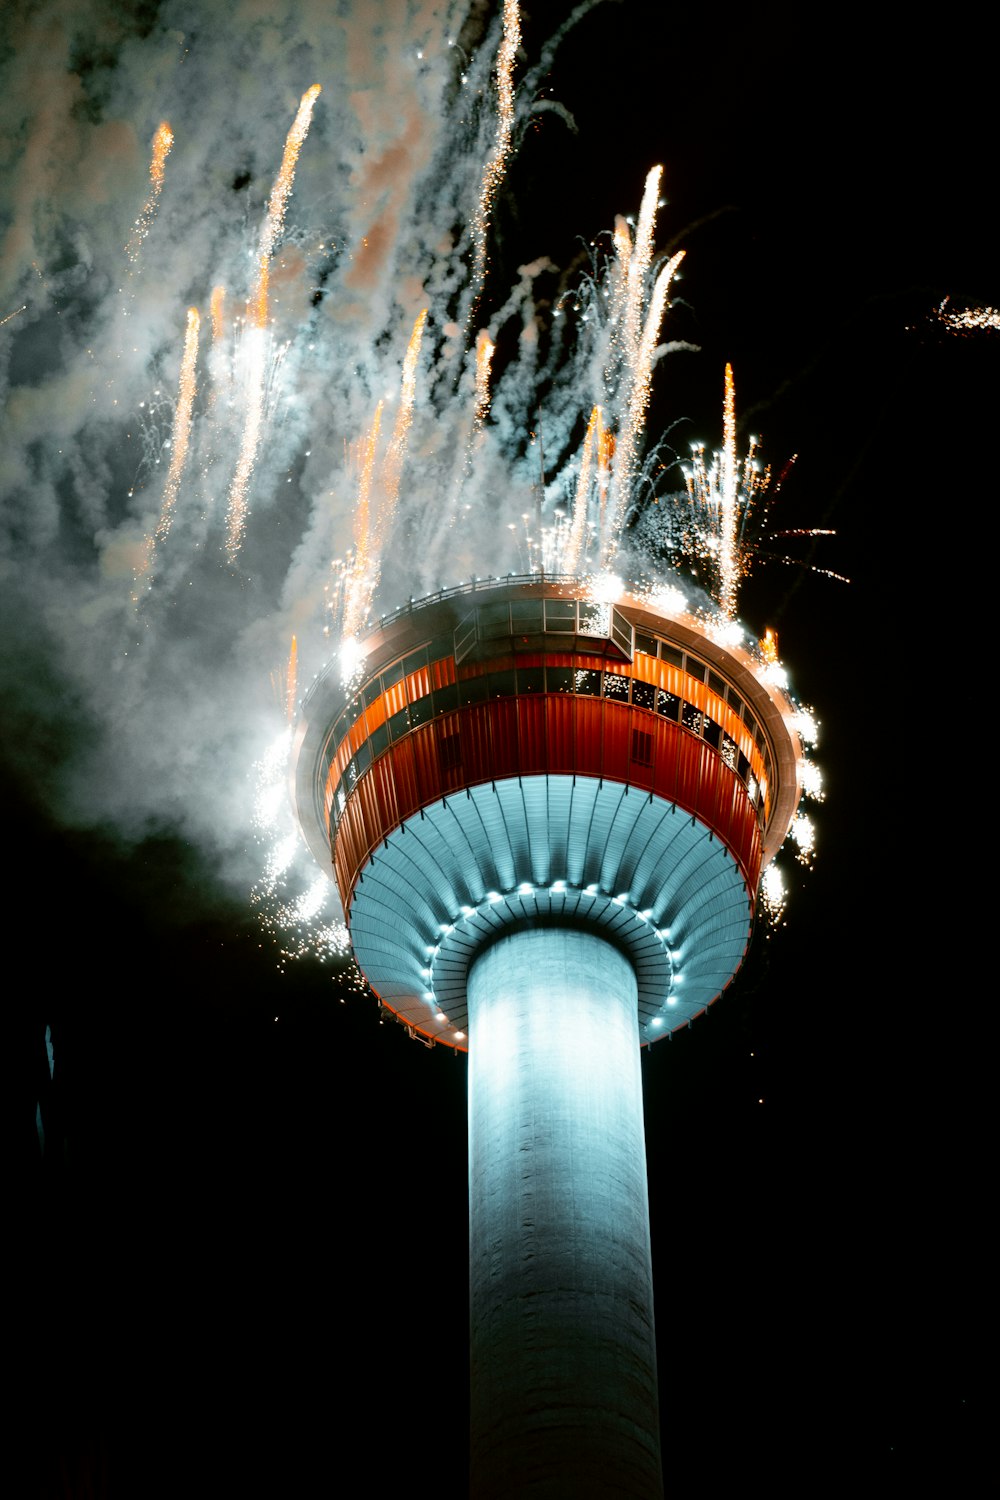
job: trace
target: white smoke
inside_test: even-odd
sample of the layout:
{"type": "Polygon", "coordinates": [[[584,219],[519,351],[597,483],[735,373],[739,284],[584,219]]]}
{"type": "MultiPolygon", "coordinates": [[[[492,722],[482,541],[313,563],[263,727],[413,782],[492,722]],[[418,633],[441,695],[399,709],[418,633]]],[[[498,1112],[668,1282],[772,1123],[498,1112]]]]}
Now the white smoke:
{"type": "MultiPolygon", "coordinates": [[[[310,3],[210,8],[168,0],[147,31],[99,0],[35,6],[0,74],[0,129],[17,146],[4,177],[0,288],[0,326],[5,401],[0,428],[0,583],[4,598],[4,691],[15,707],[14,745],[62,818],[82,826],[108,823],[131,839],[166,826],[213,856],[224,879],[243,889],[260,869],[248,836],[251,767],[280,728],[283,710],[270,686],[297,634],[302,688],[329,653],[331,562],[350,554],[362,440],[384,400],[383,436],[391,432],[407,338],[421,307],[428,309],[393,543],[383,561],[379,609],[473,573],[517,571],[527,564],[521,513],[535,513],[541,482],[538,454],[526,437],[542,384],[551,394],[544,431],[549,503],[572,486],[574,456],[597,385],[602,339],[593,335],[573,364],[550,312],[563,286],[548,261],[523,266],[515,286],[478,300],[469,227],[496,123],[491,77],[502,23],[478,6],[378,2],[332,10],[310,3]],[[267,197],[303,90],[323,86],[297,166],[283,237],[270,264],[266,424],[252,481],[245,539],[235,567],[225,564],[225,504],[242,430],[251,331],[242,324],[267,197]],[[163,496],[187,307],[199,308],[202,332],[190,449],[170,528],[134,607],[134,580],[163,496]],[[479,318],[491,333],[516,326],[496,374],[489,423],[474,442],[473,351],[479,318]],[[149,190],[149,145],[161,120],[175,133],[162,191],[134,261],[124,253],[149,190]],[[225,286],[225,337],[212,343],[209,298],[225,286]]],[[[559,35],[532,69],[521,60],[516,139],[559,35]]],[[[547,129],[565,128],[549,100],[547,129]]]]}

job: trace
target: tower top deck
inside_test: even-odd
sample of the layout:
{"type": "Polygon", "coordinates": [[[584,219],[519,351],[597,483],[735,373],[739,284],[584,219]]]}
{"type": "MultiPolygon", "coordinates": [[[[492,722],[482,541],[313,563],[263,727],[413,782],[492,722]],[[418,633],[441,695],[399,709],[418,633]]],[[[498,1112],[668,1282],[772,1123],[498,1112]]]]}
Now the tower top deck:
{"type": "Polygon", "coordinates": [[[535,576],[484,580],[431,596],[383,618],[360,643],[360,665],[346,688],[340,662],[331,662],[306,697],[294,758],[294,794],[305,836],[320,862],[332,861],[358,963],[385,1005],[418,1036],[462,1046],[465,1040],[465,977],[478,951],[517,926],[553,924],[596,931],[627,953],[638,977],[641,1036],[646,1042],[694,1018],[723,991],[740,965],[751,932],[760,874],[785,837],[800,796],[800,752],[790,701],[747,650],[721,643],[691,614],[667,612],[628,592],[609,603],[596,603],[583,579],[535,576]]]}

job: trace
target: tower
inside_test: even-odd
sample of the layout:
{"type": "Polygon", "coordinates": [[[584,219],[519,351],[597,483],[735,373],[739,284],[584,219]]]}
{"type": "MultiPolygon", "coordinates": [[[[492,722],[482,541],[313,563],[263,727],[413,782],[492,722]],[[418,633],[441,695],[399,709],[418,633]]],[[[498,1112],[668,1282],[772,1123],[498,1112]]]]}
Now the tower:
{"type": "Polygon", "coordinates": [[[306,698],[296,746],[294,791],[302,828],[318,860],[332,862],[357,961],[383,1005],[417,1039],[469,1051],[471,1468],[473,1496],[657,1496],[661,1491],[656,1369],[639,1048],[694,1020],[720,995],[740,967],[751,934],[760,874],[785,837],[800,795],[799,754],[789,704],[744,650],[721,645],[689,614],[662,614],[636,596],[595,604],[581,579],[534,576],[477,582],[424,599],[382,620],[363,642],[364,664],[346,693],[332,663],[306,698]]]}

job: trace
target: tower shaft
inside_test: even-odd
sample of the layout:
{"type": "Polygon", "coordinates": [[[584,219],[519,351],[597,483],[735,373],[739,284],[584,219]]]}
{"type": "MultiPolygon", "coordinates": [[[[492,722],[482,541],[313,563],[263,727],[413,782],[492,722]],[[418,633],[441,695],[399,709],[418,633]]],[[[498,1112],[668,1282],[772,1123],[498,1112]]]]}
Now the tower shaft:
{"type": "Polygon", "coordinates": [[[469,973],[470,1281],[472,1397],[471,1491],[476,1500],[520,1496],[550,1499],[620,1496],[652,1500],[662,1494],[648,1210],[635,975],[627,958],[611,943],[586,931],[537,926],[506,934],[477,957],[469,973]]]}

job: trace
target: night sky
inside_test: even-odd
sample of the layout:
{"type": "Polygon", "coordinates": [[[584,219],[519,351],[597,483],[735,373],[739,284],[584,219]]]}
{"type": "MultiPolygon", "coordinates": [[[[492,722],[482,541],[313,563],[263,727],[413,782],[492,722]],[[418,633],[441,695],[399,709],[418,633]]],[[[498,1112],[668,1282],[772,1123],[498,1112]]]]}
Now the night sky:
{"type": "MultiPolygon", "coordinates": [[[[294,590],[295,561],[316,536],[311,510],[379,380],[357,352],[367,323],[328,324],[332,366],[303,368],[261,486],[292,480],[296,500],[282,513],[261,498],[239,573],[227,570],[211,527],[190,567],[178,545],[138,626],[128,607],[129,576],[114,568],[162,485],[108,403],[175,386],[183,306],[207,296],[240,233],[251,244],[300,91],[323,82],[288,222],[350,241],[335,120],[355,56],[324,18],[340,13],[358,34],[398,6],[238,6],[224,26],[169,5],[16,7],[7,24],[2,295],[4,385],[0,477],[9,996],[14,1016],[17,1297],[25,1495],[76,1497],[417,1491],[463,1495],[467,1463],[466,1060],[414,1046],[333,963],[284,961],[252,911],[251,746],[280,725],[267,678],[309,616],[294,590]],[[108,385],[83,350],[102,347],[128,264],[121,249],[144,194],[151,131],[168,117],[178,139],[134,289],[147,345],[108,385]],[[218,57],[220,99],[180,76],[183,49],[218,57]],[[233,231],[215,230],[199,191],[217,170],[233,231]],[[214,155],[183,162],[209,115],[214,155]],[[121,665],[133,639],[149,664],[142,676],[121,665]],[[47,1112],[44,1156],[35,1130],[38,1098],[47,1112]]],[[[1000,331],[960,336],[934,315],[937,307],[999,306],[987,70],[997,42],[965,6],[897,34],[873,29],[872,10],[667,9],[651,24],[637,0],[597,6],[563,42],[537,94],[566,108],[533,112],[496,207],[483,325],[528,263],[546,255],[561,268],[640,199],[649,166],[665,164],[657,250],[688,250],[663,336],[699,346],[660,363],[647,430],[718,443],[724,363],[734,363],[742,438],[757,432],[776,472],[795,454],[771,528],[828,527],[836,536],[771,544],[742,592],[741,614],[756,631],[774,625],[794,688],[820,719],[818,855],[812,871],[791,863],[785,926],[757,932],[741,977],[707,1018],[643,1056],[665,1471],[680,1496],[743,1485],[801,1496],[836,1483],[971,1494],[986,1454],[989,952],[986,725],[992,696],[977,664],[990,592],[1000,331]]],[[[526,14],[520,79],[569,7],[526,14]]],[[[395,89],[399,64],[388,42],[364,89],[395,89]]],[[[325,318],[345,271],[334,265],[319,303],[325,318]]],[[[313,611],[313,667],[325,651],[313,611]]]]}

